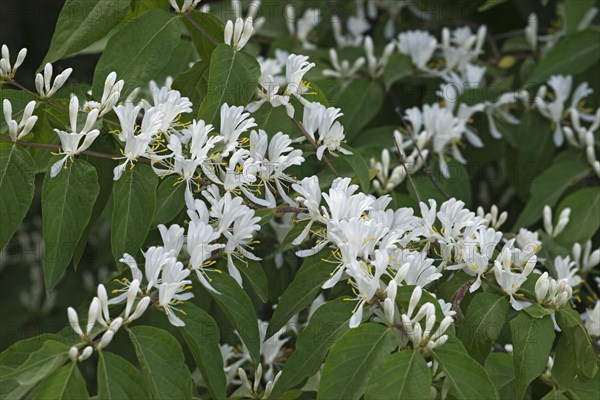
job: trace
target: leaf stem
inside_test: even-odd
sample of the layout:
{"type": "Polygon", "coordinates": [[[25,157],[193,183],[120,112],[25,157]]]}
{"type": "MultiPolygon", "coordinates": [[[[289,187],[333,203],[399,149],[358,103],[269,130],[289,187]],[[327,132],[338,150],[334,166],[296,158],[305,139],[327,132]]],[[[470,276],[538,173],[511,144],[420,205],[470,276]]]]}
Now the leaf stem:
{"type": "Polygon", "coordinates": [[[188,14],[190,13],[185,13],[184,16],[191,24],[215,46],[219,44],[215,38],[210,34],[198,23],[188,14]]]}

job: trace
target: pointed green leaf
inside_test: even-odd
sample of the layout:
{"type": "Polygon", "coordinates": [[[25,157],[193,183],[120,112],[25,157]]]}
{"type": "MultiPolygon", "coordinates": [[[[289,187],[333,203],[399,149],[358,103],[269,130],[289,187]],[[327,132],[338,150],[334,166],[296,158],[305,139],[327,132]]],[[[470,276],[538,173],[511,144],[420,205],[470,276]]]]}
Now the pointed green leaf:
{"type": "Polygon", "coordinates": [[[1,377],[2,381],[14,379],[21,385],[31,385],[36,383],[43,379],[62,365],[67,359],[67,354],[69,346],[61,342],[53,340],[46,340],[39,349],[31,352],[26,360],[17,367],[13,369],[3,369],[1,377]]]}
{"type": "Polygon", "coordinates": [[[365,192],[369,192],[370,182],[369,167],[365,160],[361,154],[358,150],[349,146],[343,146],[352,152],[352,154],[342,154],[340,155],[343,160],[350,165],[350,166],[355,173],[361,188],[365,192]]]}
{"type": "Polygon", "coordinates": [[[470,355],[482,364],[491,350],[492,341],[496,340],[500,334],[506,321],[507,315],[510,305],[505,296],[500,296],[490,293],[478,293],[470,303],[464,318],[457,326],[457,336],[463,343],[470,355]]]}
{"type": "Polygon", "coordinates": [[[330,348],[343,334],[349,330],[349,321],[355,304],[341,299],[336,299],[321,305],[311,317],[308,324],[298,337],[295,350],[284,365],[282,374],[274,388],[270,398],[277,398],[283,392],[293,387],[302,381],[318,372],[330,348]]]}
{"type": "Polygon", "coordinates": [[[107,75],[113,71],[117,73],[119,79],[123,79],[125,83],[121,96],[126,96],[136,87],[144,86],[159,73],[168,63],[172,53],[180,39],[180,31],[178,17],[174,14],[158,9],[150,9],[129,22],[120,32],[110,38],[96,66],[93,81],[93,90],[96,97],[101,95],[107,75]]]}
{"type": "Polygon", "coordinates": [[[185,200],[184,196],[185,192],[185,183],[177,182],[180,177],[174,176],[169,176],[159,183],[156,193],[156,210],[154,214],[154,219],[152,223],[152,227],[162,224],[167,224],[177,217],[185,207],[185,200]]]}
{"type": "Polygon", "coordinates": [[[210,283],[220,294],[209,291],[210,294],[238,332],[254,361],[257,362],[260,356],[260,338],[256,313],[252,303],[250,299],[244,290],[231,276],[226,273],[214,273],[210,275],[210,283]]]}
{"type": "Polygon", "coordinates": [[[179,329],[182,334],[204,379],[206,385],[213,398],[218,399],[222,399],[226,397],[226,379],[223,367],[223,361],[219,346],[220,340],[220,331],[215,321],[210,315],[200,308],[186,301],[181,308],[186,314],[184,318],[185,326],[179,329]]]}
{"type": "MultiPolygon", "coordinates": [[[[73,256],[76,247],[90,219],[93,207],[99,192],[99,187],[97,175],[95,168],[84,160],[74,160],[67,168],[63,168],[55,178],[50,178],[50,168],[46,173],[42,189],[42,204],[43,232],[45,248],[45,259],[44,268],[46,288],[48,292],[52,290],[62,276],[73,256]]],[[[52,159],[50,164],[55,163],[52,159]]]]}
{"type": "Polygon", "coordinates": [[[385,96],[384,90],[380,83],[376,80],[356,79],[349,84],[342,93],[339,101],[336,107],[341,108],[344,115],[339,119],[346,131],[346,137],[351,145],[353,140],[362,130],[379,112],[383,104],[385,96]]]}
{"type": "Polygon", "coordinates": [[[510,326],[513,344],[514,362],[515,367],[517,398],[519,400],[523,398],[530,383],[543,372],[547,364],[550,351],[555,337],[554,326],[550,317],[538,318],[534,318],[522,311],[517,317],[510,321],[510,326]]]}
{"type": "Polygon", "coordinates": [[[385,326],[373,323],[365,323],[347,332],[334,344],[325,362],[316,399],[334,400],[338,399],[342,400],[359,399],[363,394],[374,368],[389,354],[397,347],[397,341],[392,331],[385,326]]]}
{"type": "Polygon", "coordinates": [[[242,274],[244,283],[249,283],[252,288],[262,302],[265,303],[268,298],[268,283],[267,278],[263,269],[262,265],[257,261],[248,260],[246,265],[241,266],[239,269],[240,273],[242,274]]]}
{"type": "Polygon", "coordinates": [[[7,143],[0,143],[0,222],[0,249],[3,249],[20,225],[28,210],[34,195],[35,183],[35,165],[34,161],[26,150],[18,146],[7,143]]]}
{"type": "Polygon", "coordinates": [[[493,384],[484,368],[469,356],[461,342],[456,338],[451,336],[447,342],[433,350],[434,357],[438,361],[450,384],[450,394],[457,398],[464,399],[497,399],[498,395],[493,384]]]}
{"type": "MultiPolygon", "coordinates": [[[[586,328],[583,324],[579,315],[576,311],[568,306],[562,308],[557,312],[556,317],[557,322],[562,330],[561,338],[559,341],[559,347],[556,352],[556,359],[559,365],[554,367],[558,371],[562,364],[572,365],[574,359],[575,369],[580,377],[592,378],[597,375],[598,370],[598,366],[596,362],[596,355],[592,341],[586,328]]],[[[566,387],[571,380],[566,370],[559,373],[564,375],[559,378],[559,383],[566,387]]]]}
{"type": "Polygon", "coordinates": [[[566,244],[570,247],[575,243],[583,243],[590,239],[597,233],[600,228],[600,190],[596,187],[586,187],[570,195],[563,200],[558,207],[557,214],[567,207],[571,209],[570,220],[562,233],[556,239],[561,243],[566,244]]]}
{"type": "Polygon", "coordinates": [[[200,107],[198,117],[218,128],[220,127],[220,109],[225,102],[230,106],[246,105],[254,95],[256,91],[260,74],[260,68],[256,58],[242,51],[234,51],[229,45],[221,44],[212,52],[210,67],[208,92],[200,107]]]}
{"type": "Polygon", "coordinates": [[[386,357],[373,371],[365,393],[365,400],[420,399],[427,400],[431,399],[431,372],[423,356],[414,350],[408,350],[392,354],[386,357]]]}
{"type": "Polygon", "coordinates": [[[195,22],[193,23],[186,19],[185,24],[192,38],[195,47],[202,60],[206,61],[210,60],[213,51],[219,43],[223,43],[224,35],[224,23],[216,16],[194,10],[187,15],[195,22]],[[197,26],[200,26],[204,32],[200,31],[197,26]]]}
{"type": "Polygon", "coordinates": [[[52,400],[84,400],[89,398],[85,382],[76,363],[69,363],[41,382],[39,386],[35,389],[34,398],[52,400]]]}
{"type": "Polygon", "coordinates": [[[99,354],[99,359],[97,375],[98,393],[98,398],[107,400],[128,399],[140,399],[147,398],[148,395],[142,383],[143,379],[141,372],[129,362],[117,354],[101,351],[99,354]]]}
{"type": "Polygon", "coordinates": [[[293,280],[286,289],[279,300],[278,305],[273,314],[268,327],[269,336],[280,330],[294,315],[311,304],[318,295],[324,282],[331,277],[334,267],[333,263],[328,263],[324,258],[330,252],[327,249],[312,256],[307,257],[293,280]]]}
{"type": "Polygon", "coordinates": [[[515,374],[513,358],[511,354],[495,352],[486,357],[485,368],[489,375],[500,396],[501,399],[514,399],[516,391],[515,388],[515,374]]]}
{"type": "Polygon", "coordinates": [[[130,0],[67,0],[60,13],[48,52],[40,68],[41,70],[46,63],[52,63],[84,49],[107,35],[109,31],[121,22],[125,16],[131,2],[130,0]]]}
{"type": "Polygon", "coordinates": [[[177,340],[169,333],[161,329],[147,326],[137,326],[129,329],[129,335],[133,344],[145,378],[146,387],[149,391],[151,399],[190,399],[192,394],[192,381],[190,372],[187,367],[181,347],[177,340]]]}
{"type": "Polygon", "coordinates": [[[155,211],[156,201],[156,190],[158,179],[150,167],[139,163],[133,168],[124,172],[120,179],[113,186],[113,206],[111,226],[111,243],[114,259],[119,260],[125,252],[134,255],[139,251],[145,240],[152,223],[155,211]]]}

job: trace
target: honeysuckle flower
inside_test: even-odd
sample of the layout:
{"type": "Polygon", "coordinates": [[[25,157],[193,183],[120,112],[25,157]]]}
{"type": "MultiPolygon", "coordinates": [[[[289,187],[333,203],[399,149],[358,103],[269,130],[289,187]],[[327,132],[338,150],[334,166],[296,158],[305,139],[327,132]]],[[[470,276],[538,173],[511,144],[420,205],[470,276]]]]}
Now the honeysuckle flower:
{"type": "Polygon", "coordinates": [[[486,26],[482,25],[474,35],[469,27],[456,28],[452,32],[447,28],[442,29],[442,41],[440,45],[445,61],[445,69],[443,74],[449,73],[452,69],[460,72],[464,71],[467,65],[475,58],[479,56],[486,36],[487,30],[486,26]]]}
{"type": "Polygon", "coordinates": [[[363,311],[364,305],[374,297],[376,292],[380,287],[380,278],[385,272],[389,262],[389,256],[385,250],[376,250],[374,253],[374,259],[370,263],[370,269],[366,266],[364,261],[360,263],[353,264],[349,264],[347,272],[351,279],[350,281],[355,290],[358,303],[354,309],[349,322],[349,328],[355,328],[359,326],[363,317],[363,311]]]}
{"type": "Polygon", "coordinates": [[[450,316],[444,317],[439,324],[437,329],[433,331],[436,322],[435,307],[433,303],[428,302],[422,305],[414,317],[413,314],[421,298],[422,294],[422,289],[418,285],[413,291],[409,303],[409,307],[406,314],[401,315],[403,327],[413,345],[413,346],[423,348],[429,351],[444,344],[449,339],[445,332],[453,322],[453,318],[450,316]],[[421,319],[425,319],[425,329],[423,329],[420,323],[421,319]]]}
{"type": "Polygon", "coordinates": [[[53,68],[51,63],[47,63],[44,68],[44,72],[42,76],[41,72],[37,74],[35,80],[35,87],[41,98],[50,98],[63,86],[73,70],[72,68],[66,68],[63,72],[56,76],[53,83],[52,82],[53,68]]]}
{"type": "Polygon", "coordinates": [[[569,256],[564,257],[558,256],[554,260],[554,268],[556,272],[557,280],[566,280],[571,287],[575,287],[582,283],[582,278],[578,275],[579,269],[576,262],[571,260],[569,256]]]}
{"type": "Polygon", "coordinates": [[[259,100],[252,102],[246,106],[246,110],[252,113],[256,112],[264,103],[269,102],[273,108],[284,106],[289,117],[294,118],[295,110],[291,103],[289,95],[281,95],[279,94],[280,85],[273,76],[268,75],[263,81],[259,81],[261,87],[257,91],[257,93],[259,100]]]}
{"type": "Polygon", "coordinates": [[[592,336],[596,338],[600,337],[600,301],[597,300],[593,308],[587,310],[583,317],[585,322],[585,326],[590,336],[592,336]]]}
{"type": "Polygon", "coordinates": [[[16,120],[12,120],[12,105],[9,99],[3,99],[3,113],[8,129],[11,140],[17,141],[26,136],[30,133],[38,119],[33,113],[36,105],[36,101],[31,101],[25,106],[21,120],[18,124],[16,120]]]}
{"type": "Polygon", "coordinates": [[[395,48],[395,43],[393,42],[389,43],[384,49],[382,55],[379,59],[375,57],[373,40],[370,36],[366,36],[364,40],[364,48],[366,55],[367,65],[367,69],[370,75],[374,79],[379,78],[383,73],[386,67],[395,48]]]}
{"type": "Polygon", "coordinates": [[[341,110],[333,107],[327,108],[319,103],[310,103],[305,107],[303,119],[303,126],[308,134],[316,141],[317,146],[317,159],[321,160],[326,149],[334,156],[337,150],[343,154],[353,154],[349,150],[342,148],[341,145],[345,138],[344,128],[337,119],[342,116],[341,110]],[[315,132],[318,132],[318,137],[315,139],[315,132]]]}
{"type": "Polygon", "coordinates": [[[488,221],[488,226],[489,226],[495,229],[499,229],[504,223],[508,217],[508,213],[504,210],[502,213],[498,214],[499,211],[497,205],[492,205],[489,213],[486,213],[482,206],[478,207],[477,211],[477,215],[481,218],[483,218],[488,221]]]}
{"type": "Polygon", "coordinates": [[[431,59],[437,47],[437,39],[428,32],[417,30],[413,31],[402,32],[398,37],[398,49],[400,53],[405,54],[410,57],[414,65],[421,70],[428,71],[427,64],[431,59]]]}
{"type": "Polygon", "coordinates": [[[169,133],[169,129],[181,114],[192,112],[192,104],[189,98],[181,96],[179,91],[171,89],[169,80],[160,88],[155,81],[150,81],[149,87],[152,97],[152,103],[142,99],[140,104],[147,113],[151,111],[161,115],[159,130],[165,133],[169,133]]]}
{"type": "Polygon", "coordinates": [[[286,81],[287,85],[285,95],[292,95],[299,97],[305,90],[305,86],[302,85],[303,76],[316,65],[308,62],[309,58],[308,56],[291,54],[288,58],[286,65],[286,81]]]}
{"type": "Polygon", "coordinates": [[[97,288],[97,296],[100,302],[100,306],[102,315],[101,324],[106,325],[110,320],[108,305],[108,297],[107,292],[103,284],[99,284],[97,288]]]}
{"type": "Polygon", "coordinates": [[[511,271],[512,261],[510,246],[506,244],[499,255],[497,260],[494,261],[494,273],[497,282],[505,293],[509,296],[511,305],[515,310],[519,311],[529,306],[530,304],[524,301],[515,298],[518,291],[532,271],[537,261],[537,257],[533,256],[528,260],[523,270],[519,273],[515,273],[511,271]]]}
{"type": "Polygon", "coordinates": [[[316,49],[315,45],[308,41],[308,37],[311,32],[320,22],[320,10],[315,8],[306,9],[302,17],[298,19],[296,17],[296,10],[295,5],[288,4],[285,9],[285,14],[287,26],[289,33],[297,39],[305,49],[316,49]]]}
{"type": "Polygon", "coordinates": [[[72,362],[77,362],[78,355],[79,353],[77,347],[73,346],[69,349],[68,355],[72,362]]]}
{"type": "MultiPolygon", "coordinates": [[[[260,0],[252,0],[249,5],[247,9],[247,16],[245,17],[252,19],[253,24],[255,33],[263,26],[266,21],[265,17],[256,18],[257,13],[260,8],[261,2],[260,0]]],[[[240,0],[231,0],[232,9],[233,9],[236,15],[236,19],[238,18],[242,18],[242,4],[240,0]]]]}
{"type": "Polygon", "coordinates": [[[340,19],[336,14],[331,17],[331,24],[335,40],[339,48],[348,47],[359,47],[364,39],[364,34],[372,27],[364,15],[352,15],[347,18],[346,23],[346,35],[342,31],[342,23],[340,19]]]}
{"type": "Polygon", "coordinates": [[[399,286],[402,283],[409,285],[415,285],[420,287],[424,287],[434,281],[439,279],[442,275],[433,264],[434,260],[426,257],[426,254],[417,251],[401,250],[397,250],[392,253],[391,267],[396,271],[392,277],[399,286]]]}
{"type": "Polygon", "coordinates": [[[89,308],[85,334],[89,336],[98,319],[101,318],[100,302],[98,298],[94,296],[94,298],[90,304],[89,308]]]}
{"type": "Polygon", "coordinates": [[[329,51],[330,59],[333,69],[324,69],[321,74],[326,77],[332,77],[344,80],[354,79],[357,76],[357,72],[365,65],[366,61],[365,57],[360,57],[355,60],[352,65],[348,60],[343,60],[340,62],[336,49],[332,48],[329,51]]]}
{"type": "Polygon", "coordinates": [[[68,159],[88,149],[96,138],[101,132],[97,129],[92,129],[98,117],[98,110],[91,110],[87,115],[85,124],[81,130],[78,130],[77,123],[77,119],[79,111],[79,101],[76,96],[72,96],[70,101],[69,108],[70,127],[69,131],[54,129],[61,141],[61,151],[57,154],[61,155],[64,154],[63,158],[52,165],[51,170],[51,177],[55,177],[61,170],[68,159]],[[80,144],[82,138],[84,142],[80,144]]]}
{"type": "Polygon", "coordinates": [[[582,254],[582,248],[579,243],[575,243],[572,248],[572,254],[573,260],[576,264],[578,269],[584,273],[587,273],[600,264],[600,248],[596,249],[592,252],[592,241],[588,240],[585,244],[582,254]]]}
{"type": "Polygon", "coordinates": [[[221,123],[220,134],[223,138],[225,145],[221,156],[226,157],[239,145],[238,140],[241,134],[257,126],[254,118],[251,118],[249,113],[244,113],[244,107],[238,106],[240,107],[230,106],[226,103],[222,105],[220,113],[220,119],[221,123]]]}
{"type": "Polygon", "coordinates": [[[397,166],[392,169],[390,167],[390,151],[385,147],[382,151],[380,161],[373,158],[370,159],[370,165],[372,169],[376,169],[377,173],[376,177],[372,182],[374,190],[380,195],[393,192],[393,190],[405,180],[406,176],[406,171],[402,165],[397,166]]]}
{"type": "Polygon", "coordinates": [[[543,210],[543,220],[544,228],[547,234],[553,238],[559,235],[564,229],[569,222],[569,220],[571,209],[567,207],[561,211],[556,226],[553,226],[552,217],[552,210],[547,204],[543,210]]]}
{"type": "Polygon", "coordinates": [[[170,323],[175,326],[185,326],[185,324],[174,312],[183,312],[175,306],[183,301],[188,300],[195,296],[189,292],[184,292],[192,282],[186,279],[190,273],[190,270],[184,268],[182,263],[171,257],[164,267],[161,275],[162,281],[158,287],[159,294],[158,299],[159,304],[164,310],[170,323]]]}
{"type": "Polygon", "coordinates": [[[93,351],[93,347],[91,346],[86,346],[83,350],[81,354],[77,359],[78,362],[81,362],[87,359],[92,355],[93,351]]]}
{"type": "Polygon", "coordinates": [[[27,52],[26,48],[21,49],[18,54],[16,59],[14,65],[11,65],[10,58],[10,54],[9,50],[7,46],[3,44],[1,49],[0,70],[0,76],[7,81],[11,81],[14,77],[17,70],[23,62],[26,56],[27,52]]]}
{"type": "Polygon", "coordinates": [[[182,6],[180,7],[177,0],[169,0],[170,5],[172,6],[177,13],[179,13],[183,14],[195,8],[196,6],[201,0],[184,0],[182,6]]]}
{"type": "Polygon", "coordinates": [[[224,33],[224,43],[232,47],[234,51],[239,51],[247,44],[254,30],[252,19],[253,18],[249,17],[244,20],[241,18],[236,19],[235,23],[230,20],[226,22],[224,33]]]}
{"type": "Polygon", "coordinates": [[[83,340],[85,336],[80,326],[78,317],[77,313],[75,309],[71,307],[68,307],[67,312],[68,319],[71,327],[75,333],[81,337],[83,340]]]}
{"type": "Polygon", "coordinates": [[[544,272],[537,280],[535,286],[535,292],[537,301],[543,305],[548,305],[558,309],[567,303],[572,296],[572,288],[569,284],[568,279],[560,279],[557,281],[548,277],[548,273],[544,272]]]}
{"type": "Polygon", "coordinates": [[[99,111],[98,117],[102,117],[107,113],[113,110],[113,108],[118,102],[124,86],[124,80],[117,80],[117,74],[113,71],[107,75],[105,82],[102,96],[100,102],[93,101],[89,101],[84,104],[84,108],[88,111],[94,109],[98,109],[99,111]]]}
{"type": "Polygon", "coordinates": [[[151,299],[149,296],[144,296],[138,303],[134,311],[129,317],[127,320],[128,322],[132,322],[142,316],[147,309],[150,303],[151,299]]]}
{"type": "Polygon", "coordinates": [[[177,258],[180,253],[184,243],[184,235],[185,229],[176,224],[171,225],[168,229],[164,224],[159,224],[158,227],[163,243],[163,248],[165,252],[169,252],[171,256],[177,258]]]}
{"type": "Polygon", "coordinates": [[[528,44],[534,52],[537,51],[538,41],[537,30],[538,32],[538,19],[536,13],[531,13],[528,18],[528,23],[525,29],[525,37],[528,44]]]}

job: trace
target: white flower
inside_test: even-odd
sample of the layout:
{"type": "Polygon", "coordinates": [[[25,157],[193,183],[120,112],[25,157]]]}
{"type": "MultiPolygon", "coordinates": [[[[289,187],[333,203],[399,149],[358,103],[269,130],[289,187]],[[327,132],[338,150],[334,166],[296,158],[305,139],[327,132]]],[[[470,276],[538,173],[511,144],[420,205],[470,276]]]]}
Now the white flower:
{"type": "Polygon", "coordinates": [[[374,46],[372,38],[370,36],[366,36],[364,40],[364,49],[366,54],[367,66],[368,71],[371,77],[374,79],[380,78],[386,67],[395,48],[395,43],[393,42],[389,43],[384,49],[382,55],[379,59],[376,58],[374,52],[374,46]]]}
{"type": "Polygon", "coordinates": [[[571,287],[575,287],[582,283],[582,278],[578,275],[579,269],[576,262],[571,260],[569,256],[564,257],[558,256],[554,259],[554,268],[556,272],[557,280],[561,280],[565,279],[571,287]]]}
{"type": "Polygon", "coordinates": [[[264,103],[269,102],[273,108],[284,106],[289,117],[294,118],[295,110],[291,103],[289,95],[281,95],[279,94],[280,85],[273,76],[270,75],[259,81],[261,87],[256,91],[260,99],[251,103],[245,108],[250,112],[255,113],[264,103]]]}
{"type": "Polygon", "coordinates": [[[550,207],[546,205],[543,210],[543,221],[545,230],[548,235],[554,238],[558,236],[562,232],[566,226],[568,224],[571,210],[570,208],[566,208],[562,210],[559,216],[556,226],[553,226],[552,219],[552,211],[550,207]]]}
{"type": "Polygon", "coordinates": [[[439,279],[442,275],[433,264],[434,260],[426,257],[424,253],[416,251],[403,250],[393,251],[391,264],[392,268],[397,271],[392,277],[399,286],[403,282],[407,285],[415,285],[420,287],[424,287],[434,281],[439,279]]]}
{"type": "Polygon", "coordinates": [[[11,67],[10,59],[10,55],[9,50],[7,46],[3,44],[1,49],[0,70],[0,76],[7,81],[11,81],[14,77],[16,72],[19,67],[23,62],[26,56],[27,52],[26,48],[21,49],[18,54],[15,63],[11,67]]]}
{"type": "Polygon", "coordinates": [[[575,243],[572,248],[572,253],[573,259],[577,265],[578,269],[585,273],[589,272],[598,265],[600,264],[600,249],[595,249],[592,253],[592,241],[588,240],[585,244],[582,255],[582,249],[580,243],[575,243]]]}
{"type": "Polygon", "coordinates": [[[320,22],[320,10],[313,8],[306,9],[305,13],[301,18],[297,20],[295,10],[296,5],[288,4],[285,9],[285,16],[288,30],[301,44],[306,49],[314,49],[317,47],[308,41],[308,37],[310,33],[320,22]]]}
{"type": "Polygon", "coordinates": [[[174,8],[177,13],[181,13],[181,14],[185,13],[190,10],[195,8],[196,6],[201,0],[184,0],[182,5],[183,6],[179,7],[177,0],[169,0],[170,5],[174,8]]]}
{"type": "Polygon", "coordinates": [[[339,48],[348,47],[359,47],[363,41],[364,35],[371,27],[369,22],[364,15],[352,15],[347,18],[346,23],[346,28],[347,32],[344,36],[342,32],[342,23],[340,19],[336,14],[331,17],[331,24],[335,40],[339,48]]]}
{"type": "Polygon", "coordinates": [[[590,336],[596,337],[596,338],[600,337],[600,301],[597,300],[593,308],[588,310],[585,314],[584,319],[586,328],[590,336]]]}
{"type": "Polygon", "coordinates": [[[12,119],[12,105],[9,99],[3,99],[3,112],[11,140],[17,141],[26,136],[30,133],[38,119],[33,113],[36,105],[36,101],[30,101],[25,107],[20,123],[12,119]]]}
{"type": "Polygon", "coordinates": [[[308,62],[309,58],[308,56],[291,54],[288,58],[286,65],[286,81],[287,85],[285,95],[292,95],[299,97],[305,90],[305,86],[302,85],[303,76],[316,65],[308,62]]]}
{"type": "Polygon", "coordinates": [[[540,304],[552,306],[557,309],[566,304],[572,296],[572,288],[569,284],[568,279],[561,279],[558,281],[548,277],[548,273],[544,272],[536,282],[535,289],[536,299],[540,304]]]}
{"type": "Polygon", "coordinates": [[[169,252],[173,257],[177,258],[180,253],[183,246],[184,240],[184,228],[176,224],[171,225],[168,229],[164,224],[160,224],[158,227],[163,243],[164,251],[169,252]]]}
{"type": "Polygon", "coordinates": [[[77,119],[79,111],[79,101],[76,96],[72,96],[69,105],[70,130],[66,131],[55,129],[61,141],[61,151],[57,154],[65,154],[63,158],[52,165],[51,170],[51,177],[55,177],[60,171],[63,166],[68,159],[88,149],[96,138],[101,132],[97,129],[92,129],[98,117],[98,110],[91,110],[87,115],[85,124],[81,130],[78,130],[77,123],[77,119]],[[82,144],[80,139],[84,139],[82,144]]]}
{"type": "Polygon", "coordinates": [[[502,213],[498,214],[499,211],[497,205],[492,205],[489,213],[485,213],[483,207],[478,207],[477,211],[477,215],[481,218],[483,218],[488,221],[488,226],[489,226],[495,229],[499,229],[504,223],[508,217],[508,213],[504,210],[502,213]]]}
{"type": "Polygon", "coordinates": [[[425,31],[416,30],[401,33],[398,37],[398,48],[401,53],[410,56],[413,64],[422,70],[428,71],[427,64],[430,61],[437,46],[437,39],[425,31]]]}
{"type": "Polygon", "coordinates": [[[253,25],[252,19],[253,18],[249,17],[245,19],[245,21],[241,18],[236,18],[235,24],[232,20],[227,21],[224,32],[224,43],[232,47],[234,51],[238,51],[242,49],[248,42],[254,30],[253,25]]]}
{"type": "Polygon", "coordinates": [[[381,154],[381,161],[376,160],[375,158],[371,158],[370,163],[371,168],[377,170],[376,178],[372,182],[373,188],[380,195],[388,193],[392,193],[395,188],[403,182],[406,177],[406,173],[404,167],[401,165],[397,166],[390,170],[390,153],[388,149],[384,148],[381,154]]]}
{"type": "Polygon", "coordinates": [[[538,19],[536,13],[531,13],[528,18],[528,24],[525,29],[525,37],[527,42],[533,51],[537,51],[538,39],[537,35],[538,27],[538,19]]]}
{"type": "Polygon", "coordinates": [[[52,64],[47,63],[44,68],[44,74],[39,73],[36,75],[35,82],[36,89],[39,94],[41,98],[49,98],[53,96],[64,84],[72,72],[72,68],[66,68],[63,72],[56,76],[52,85],[51,85],[53,70],[52,64]]]}
{"type": "MultiPolygon", "coordinates": [[[[196,272],[198,279],[204,287],[213,292],[218,293],[210,284],[203,269],[210,264],[209,259],[214,251],[224,247],[224,244],[214,243],[221,235],[214,231],[213,227],[201,220],[196,218],[190,221],[188,228],[187,244],[186,246],[187,252],[190,256],[190,266],[196,272]]],[[[199,200],[196,200],[197,203],[203,203],[199,200]]]]}
{"type": "Polygon", "coordinates": [[[99,109],[99,117],[103,117],[107,113],[113,110],[113,107],[117,104],[124,86],[124,81],[122,80],[117,81],[117,74],[113,71],[106,78],[102,96],[100,102],[93,101],[89,101],[84,104],[84,109],[88,110],[95,109],[99,109]]]}
{"type": "Polygon", "coordinates": [[[161,115],[160,119],[161,123],[157,129],[167,134],[169,129],[182,113],[190,113],[192,110],[192,104],[187,97],[182,97],[179,91],[171,89],[169,80],[163,87],[158,87],[155,81],[150,81],[149,86],[153,100],[153,104],[143,99],[141,102],[142,107],[147,113],[151,111],[161,115]]]}
{"type": "Polygon", "coordinates": [[[515,296],[533,269],[537,261],[537,257],[533,256],[529,259],[523,271],[517,274],[511,271],[512,261],[510,245],[506,244],[495,262],[494,271],[495,277],[497,282],[503,290],[510,298],[510,302],[513,308],[518,311],[529,306],[529,304],[521,300],[515,299],[515,296]]]}
{"type": "Polygon", "coordinates": [[[230,106],[226,103],[222,105],[220,113],[220,119],[221,123],[220,134],[223,138],[225,144],[225,148],[222,152],[223,157],[228,156],[238,145],[238,139],[241,134],[257,126],[253,117],[252,119],[249,113],[244,113],[244,107],[238,106],[240,107],[230,106]]]}
{"type": "Polygon", "coordinates": [[[344,128],[337,119],[342,116],[341,110],[333,107],[327,108],[319,103],[309,103],[304,109],[303,126],[306,131],[314,140],[315,138],[314,134],[318,131],[318,136],[315,141],[318,147],[316,153],[317,159],[321,160],[326,149],[333,155],[336,150],[344,154],[353,154],[349,150],[342,148],[341,145],[345,138],[344,128]]]}
{"type": "Polygon", "coordinates": [[[326,77],[332,77],[345,80],[355,78],[358,71],[362,68],[366,61],[365,57],[360,57],[356,59],[352,65],[346,60],[339,61],[338,53],[337,53],[336,49],[332,48],[328,51],[333,69],[324,69],[321,74],[326,77]]]}
{"type": "Polygon", "coordinates": [[[192,282],[186,279],[190,273],[189,269],[185,269],[182,263],[171,257],[164,267],[161,275],[162,281],[158,287],[159,291],[159,305],[164,308],[170,323],[175,326],[184,326],[185,324],[174,312],[180,312],[175,306],[183,301],[187,300],[195,296],[189,292],[184,292],[192,282]]]}

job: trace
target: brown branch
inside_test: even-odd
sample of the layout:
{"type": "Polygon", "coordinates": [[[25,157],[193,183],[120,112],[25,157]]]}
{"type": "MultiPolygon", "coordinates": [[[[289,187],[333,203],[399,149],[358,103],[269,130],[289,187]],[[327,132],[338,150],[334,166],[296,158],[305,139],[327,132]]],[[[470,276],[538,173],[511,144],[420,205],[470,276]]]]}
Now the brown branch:
{"type": "Polygon", "coordinates": [[[454,299],[452,303],[452,310],[457,311],[462,301],[468,292],[469,289],[473,283],[470,279],[469,281],[465,282],[457,291],[454,299]]]}
{"type": "MultiPolygon", "coordinates": [[[[62,148],[58,145],[42,143],[38,143],[25,141],[14,141],[4,135],[0,135],[0,141],[15,143],[16,144],[27,147],[41,148],[53,150],[59,150],[62,148]]],[[[117,155],[111,154],[98,152],[89,150],[85,150],[77,155],[86,155],[99,158],[112,159],[116,159],[121,158],[117,155]]],[[[139,161],[141,161],[148,164],[150,160],[144,159],[139,161]]]]}

